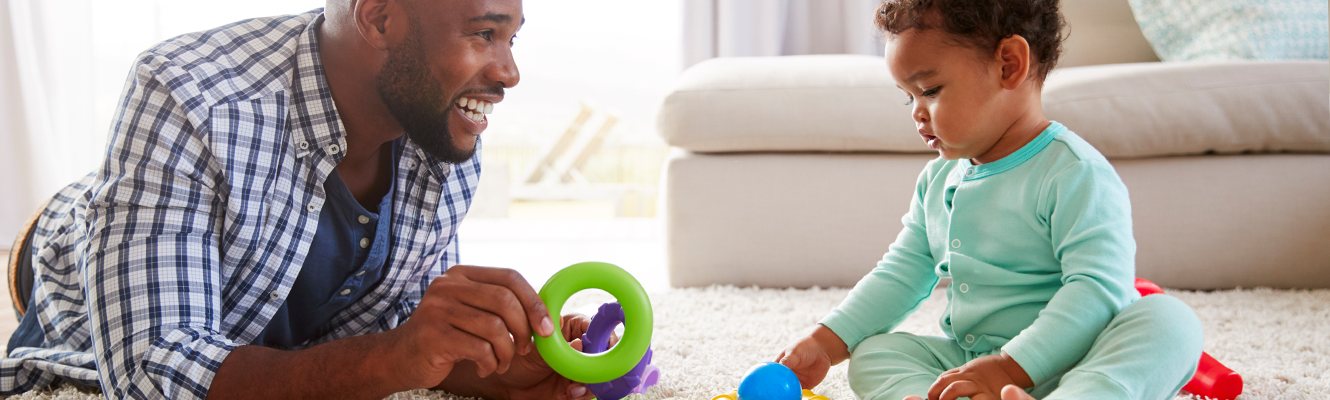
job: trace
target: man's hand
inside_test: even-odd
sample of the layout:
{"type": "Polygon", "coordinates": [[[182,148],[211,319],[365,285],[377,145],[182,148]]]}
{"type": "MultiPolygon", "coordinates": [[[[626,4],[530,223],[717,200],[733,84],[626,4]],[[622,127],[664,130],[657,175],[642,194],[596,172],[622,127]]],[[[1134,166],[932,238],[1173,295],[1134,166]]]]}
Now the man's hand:
{"type": "Polygon", "coordinates": [[[811,333],[790,345],[776,357],[775,361],[791,369],[798,378],[802,387],[806,389],[811,389],[823,381],[830,367],[849,358],[848,348],[842,340],[837,335],[824,325],[818,324],[813,329],[811,333]]]}
{"type": "MultiPolygon", "coordinates": [[[[507,372],[480,378],[472,370],[475,364],[468,363],[453,372],[440,388],[456,394],[477,395],[490,398],[519,400],[532,399],[588,400],[594,397],[582,383],[576,383],[554,372],[537,352],[533,351],[514,359],[511,367],[507,372]]],[[[591,318],[581,315],[569,315],[562,317],[561,332],[566,340],[580,337],[587,329],[591,318]]],[[[581,339],[573,339],[570,344],[574,349],[581,350],[581,339]]]]}
{"type": "MultiPolygon", "coordinates": [[[[1019,388],[1029,388],[1035,386],[1023,368],[1004,352],[1000,354],[981,357],[975,359],[958,368],[942,373],[928,391],[928,400],[954,400],[960,397],[967,397],[973,400],[1002,400],[1003,388],[1013,384],[1019,388]]],[[[1015,394],[1008,389],[1008,398],[1015,394]]]]}
{"type": "Polygon", "coordinates": [[[533,354],[532,332],[546,338],[554,332],[546,305],[520,274],[513,270],[459,265],[451,268],[431,283],[414,313],[405,323],[389,332],[393,345],[393,356],[397,361],[396,376],[400,377],[405,388],[432,388],[447,378],[462,361],[470,361],[476,375],[485,377],[497,372],[503,374],[513,368],[516,356],[533,354]]]}

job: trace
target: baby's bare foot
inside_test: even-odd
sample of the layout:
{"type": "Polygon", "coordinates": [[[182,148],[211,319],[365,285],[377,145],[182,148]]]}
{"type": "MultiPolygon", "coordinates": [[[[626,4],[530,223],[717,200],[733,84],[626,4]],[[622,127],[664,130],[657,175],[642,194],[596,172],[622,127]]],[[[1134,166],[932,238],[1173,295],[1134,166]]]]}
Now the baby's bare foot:
{"type": "Polygon", "coordinates": [[[1008,385],[1001,391],[1001,400],[1035,400],[1034,398],[1018,387],[1014,385],[1008,385]]]}

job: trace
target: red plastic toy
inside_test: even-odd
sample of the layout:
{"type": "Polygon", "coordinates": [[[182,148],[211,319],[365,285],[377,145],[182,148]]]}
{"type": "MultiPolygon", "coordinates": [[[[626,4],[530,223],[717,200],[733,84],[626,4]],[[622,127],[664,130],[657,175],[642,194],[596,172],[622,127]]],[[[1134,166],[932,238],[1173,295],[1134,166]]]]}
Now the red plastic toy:
{"type": "MultiPolygon", "coordinates": [[[[1182,388],[1191,394],[1224,400],[1233,400],[1242,392],[1243,384],[1241,376],[1225,366],[1208,354],[1203,352],[1196,372],[1192,379],[1182,388]]],[[[1162,288],[1150,281],[1139,278],[1135,278],[1135,287],[1142,296],[1164,293],[1162,288]]]]}

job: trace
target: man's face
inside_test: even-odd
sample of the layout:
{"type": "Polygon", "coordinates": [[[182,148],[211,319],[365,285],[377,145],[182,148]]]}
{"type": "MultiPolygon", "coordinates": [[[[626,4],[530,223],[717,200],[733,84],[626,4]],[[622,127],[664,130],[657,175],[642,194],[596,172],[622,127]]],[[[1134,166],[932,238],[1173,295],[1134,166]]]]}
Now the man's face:
{"type": "Polygon", "coordinates": [[[503,98],[505,88],[510,88],[518,84],[519,74],[511,52],[513,40],[524,19],[520,0],[469,0],[413,1],[402,1],[408,13],[409,30],[405,39],[388,50],[388,58],[376,78],[376,88],[383,102],[405,131],[407,136],[429,153],[445,162],[460,163],[474,156],[478,137],[488,124],[487,116],[503,98]]]}
{"type": "Polygon", "coordinates": [[[979,59],[974,50],[955,44],[939,31],[912,29],[888,38],[885,48],[887,64],[899,88],[905,92],[913,106],[912,115],[919,133],[928,146],[946,159],[977,158],[993,147],[1006,128],[999,121],[998,115],[1000,108],[998,94],[1001,90],[999,75],[990,70],[1001,67],[979,59]]]}

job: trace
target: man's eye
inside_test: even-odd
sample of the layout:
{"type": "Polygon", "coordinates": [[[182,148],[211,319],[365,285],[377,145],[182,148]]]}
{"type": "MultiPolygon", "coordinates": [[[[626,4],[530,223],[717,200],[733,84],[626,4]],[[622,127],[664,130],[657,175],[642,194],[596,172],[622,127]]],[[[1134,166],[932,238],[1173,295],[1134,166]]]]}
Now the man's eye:
{"type": "Polygon", "coordinates": [[[491,41],[494,33],[493,31],[485,30],[487,31],[482,31],[475,34],[477,35],[488,41],[491,41]]]}
{"type": "Polygon", "coordinates": [[[514,45],[517,38],[517,35],[513,35],[510,39],[509,43],[511,47],[513,45],[514,45]]]}

